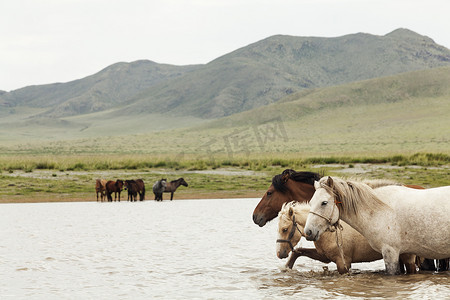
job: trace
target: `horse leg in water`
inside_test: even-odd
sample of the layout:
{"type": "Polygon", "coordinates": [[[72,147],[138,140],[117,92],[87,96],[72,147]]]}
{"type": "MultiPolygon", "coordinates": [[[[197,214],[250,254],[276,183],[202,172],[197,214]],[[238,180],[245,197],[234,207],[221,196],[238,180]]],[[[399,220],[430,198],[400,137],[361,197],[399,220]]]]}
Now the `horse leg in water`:
{"type": "Polygon", "coordinates": [[[427,271],[436,271],[436,267],[435,264],[434,259],[419,259],[419,263],[418,264],[420,268],[420,270],[427,271]]]}
{"type": "Polygon", "coordinates": [[[388,275],[396,275],[400,273],[399,258],[399,251],[391,247],[392,246],[385,245],[381,250],[381,251],[385,265],[386,271],[388,275]]]}
{"type": "Polygon", "coordinates": [[[406,267],[406,273],[409,274],[415,274],[416,272],[416,266],[415,262],[416,260],[416,256],[412,254],[401,254],[399,258],[400,269],[401,273],[404,273],[406,267]]]}
{"type": "Polygon", "coordinates": [[[329,263],[332,261],[326,257],[326,256],[319,253],[318,253],[316,249],[310,248],[299,248],[294,250],[291,254],[287,263],[286,262],[286,267],[292,269],[295,262],[297,258],[301,256],[305,256],[315,260],[318,260],[324,263],[329,263]]]}
{"type": "Polygon", "coordinates": [[[449,269],[449,261],[450,259],[448,258],[446,259],[439,259],[437,265],[438,263],[438,271],[448,271],[449,269]]]}

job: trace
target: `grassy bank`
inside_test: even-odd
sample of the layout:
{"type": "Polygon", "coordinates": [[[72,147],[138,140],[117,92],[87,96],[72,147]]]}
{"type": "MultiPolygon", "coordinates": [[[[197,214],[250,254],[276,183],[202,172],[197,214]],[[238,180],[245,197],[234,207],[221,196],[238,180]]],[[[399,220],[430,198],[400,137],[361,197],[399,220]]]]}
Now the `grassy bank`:
{"type": "Polygon", "coordinates": [[[79,155],[75,156],[67,155],[6,155],[0,156],[0,172],[10,172],[17,171],[32,172],[36,170],[75,171],[93,171],[154,169],[185,170],[191,171],[224,168],[230,167],[255,171],[272,171],[273,169],[284,168],[301,169],[308,165],[321,164],[353,164],[357,163],[386,164],[401,166],[413,165],[426,167],[450,164],[450,155],[439,153],[417,153],[410,155],[373,156],[320,156],[302,157],[297,154],[289,153],[282,153],[241,155],[231,158],[227,155],[218,153],[213,155],[208,154],[186,155],[117,155],[79,155]]]}
{"type": "MultiPolygon", "coordinates": [[[[134,156],[121,155],[49,156],[41,155],[31,156],[22,156],[4,155],[0,157],[0,202],[96,201],[94,189],[96,178],[104,178],[109,180],[142,178],[147,186],[147,199],[152,199],[151,185],[158,179],[165,178],[172,181],[182,176],[189,184],[188,188],[180,187],[175,194],[175,199],[227,198],[246,197],[261,197],[270,185],[272,177],[287,168],[320,172],[324,174],[343,177],[385,178],[408,184],[418,184],[428,188],[437,186],[450,185],[450,156],[443,154],[420,153],[407,156],[398,155],[382,157],[349,157],[341,156],[299,158],[291,154],[275,155],[262,154],[249,157],[242,156],[231,159],[225,155],[216,155],[212,157],[185,156],[177,159],[167,156],[138,155],[134,156]]],[[[126,198],[126,192],[123,192],[122,198],[126,198]]]]}

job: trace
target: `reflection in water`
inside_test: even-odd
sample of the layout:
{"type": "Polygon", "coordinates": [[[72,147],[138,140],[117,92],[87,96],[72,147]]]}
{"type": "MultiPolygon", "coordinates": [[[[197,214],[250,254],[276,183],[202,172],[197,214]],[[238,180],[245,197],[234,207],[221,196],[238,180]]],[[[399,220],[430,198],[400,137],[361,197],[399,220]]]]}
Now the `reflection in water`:
{"type": "MultiPolygon", "coordinates": [[[[10,204],[0,205],[0,262],[2,269],[0,277],[0,294],[2,299],[35,298],[92,298],[99,299],[122,298],[144,299],[153,298],[177,299],[196,298],[204,299],[259,298],[291,299],[293,295],[297,297],[336,299],[363,299],[396,298],[400,299],[443,298],[450,294],[449,272],[439,274],[425,273],[408,276],[386,276],[381,270],[385,269],[382,262],[355,264],[351,275],[338,275],[334,264],[327,265],[330,271],[324,271],[322,263],[299,257],[293,270],[286,270],[284,266],[285,260],[280,260],[275,256],[276,220],[261,228],[253,224],[251,214],[259,199],[236,199],[232,200],[187,200],[158,202],[150,201],[134,203],[70,203],[10,204]]],[[[310,242],[302,241],[303,247],[312,246],[310,242]]]]}

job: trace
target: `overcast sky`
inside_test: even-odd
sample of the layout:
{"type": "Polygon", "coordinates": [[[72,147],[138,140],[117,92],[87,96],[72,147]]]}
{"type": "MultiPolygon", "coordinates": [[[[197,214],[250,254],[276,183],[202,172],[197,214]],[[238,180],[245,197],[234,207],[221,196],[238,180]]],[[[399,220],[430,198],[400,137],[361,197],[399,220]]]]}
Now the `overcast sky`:
{"type": "Polygon", "coordinates": [[[450,0],[444,0],[149,0],[0,0],[0,90],[8,91],[31,85],[70,81],[91,75],[116,62],[129,62],[145,58],[160,63],[180,65],[205,63],[239,48],[276,34],[307,36],[334,37],[357,32],[384,35],[400,27],[409,29],[431,38],[440,45],[450,48],[450,0]]]}

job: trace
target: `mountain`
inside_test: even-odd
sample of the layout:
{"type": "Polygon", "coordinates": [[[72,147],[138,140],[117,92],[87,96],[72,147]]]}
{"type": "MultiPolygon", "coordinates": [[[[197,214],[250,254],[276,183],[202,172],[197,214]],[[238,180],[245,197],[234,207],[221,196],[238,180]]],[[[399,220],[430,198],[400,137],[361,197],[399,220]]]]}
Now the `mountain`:
{"type": "Polygon", "coordinates": [[[187,66],[178,66],[159,64],[146,60],[141,60],[130,63],[117,63],[110,66],[93,75],[77,80],[66,83],[57,83],[45,85],[31,86],[16,90],[9,93],[0,94],[0,103],[7,103],[9,107],[21,106],[25,106],[44,109],[40,115],[48,117],[60,117],[91,113],[106,110],[121,104],[137,93],[161,82],[176,78],[199,67],[195,65],[187,66]]]}
{"type": "MultiPolygon", "coordinates": [[[[145,115],[150,113],[168,115],[174,117],[187,116],[199,119],[212,119],[227,116],[271,104],[288,95],[307,89],[324,87],[418,70],[427,69],[450,65],[450,50],[437,44],[431,39],[406,29],[398,29],[383,36],[360,33],[333,38],[301,37],[278,35],[254,43],[218,58],[205,65],[177,66],[159,64],[149,61],[138,61],[131,63],[118,63],[108,67],[96,74],[71,82],[27,87],[0,95],[0,105],[12,108],[27,107],[35,110],[28,112],[30,117],[60,118],[71,116],[75,117],[98,112],[110,112],[109,117],[116,116],[128,117],[136,114],[145,115]]],[[[21,109],[9,109],[10,114],[18,113],[21,109]]]]}
{"type": "Polygon", "coordinates": [[[219,58],[200,68],[181,77],[151,88],[134,97],[135,105],[142,108],[160,112],[169,112],[180,115],[186,114],[204,118],[218,118],[272,103],[288,95],[304,89],[337,85],[350,82],[418,70],[450,65],[450,50],[435,43],[429,38],[405,29],[398,29],[384,36],[378,36],[361,33],[332,38],[273,36],[235,51],[219,58]]]}

